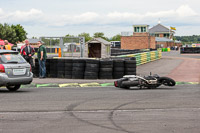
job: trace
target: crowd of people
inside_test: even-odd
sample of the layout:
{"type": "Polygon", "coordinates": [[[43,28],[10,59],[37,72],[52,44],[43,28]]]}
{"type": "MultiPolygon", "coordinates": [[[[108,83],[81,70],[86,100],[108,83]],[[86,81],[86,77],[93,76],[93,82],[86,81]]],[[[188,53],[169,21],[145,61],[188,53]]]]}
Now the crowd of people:
{"type": "MultiPolygon", "coordinates": [[[[46,78],[46,69],[45,62],[46,64],[47,54],[46,49],[42,42],[43,41],[38,41],[37,44],[38,44],[38,48],[37,55],[39,66],[39,78],[46,78]]],[[[27,62],[31,65],[32,69],[34,68],[33,57],[35,53],[35,48],[30,45],[29,40],[25,40],[25,45],[21,47],[20,53],[27,62]]],[[[10,50],[12,49],[8,42],[8,40],[4,40],[4,45],[0,48],[6,50],[10,50]]]]}

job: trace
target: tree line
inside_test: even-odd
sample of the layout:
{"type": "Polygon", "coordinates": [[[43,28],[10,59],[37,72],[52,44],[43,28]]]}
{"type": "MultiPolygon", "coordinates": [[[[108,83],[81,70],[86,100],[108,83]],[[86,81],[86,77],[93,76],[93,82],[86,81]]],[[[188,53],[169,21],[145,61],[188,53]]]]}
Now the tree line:
{"type": "Polygon", "coordinates": [[[2,24],[0,22],[0,39],[4,40],[8,40],[10,43],[15,44],[18,42],[20,42],[24,41],[27,37],[27,33],[24,29],[20,24],[15,25],[11,25],[10,27],[10,25],[6,23],[2,24]]]}
{"type": "MultiPolygon", "coordinates": [[[[27,33],[24,29],[20,24],[14,25],[10,25],[6,23],[2,24],[0,22],[0,39],[4,40],[8,40],[11,43],[16,44],[17,42],[21,42],[27,39],[27,33]]],[[[99,37],[104,39],[108,41],[120,41],[122,35],[118,34],[110,38],[106,37],[104,33],[102,32],[97,32],[92,35],[94,36],[90,36],[90,35],[91,34],[83,32],[85,33],[81,33],[77,36],[80,36],[85,37],[85,43],[93,38],[97,38],[99,37]]],[[[194,35],[190,36],[174,36],[174,40],[176,40],[180,41],[184,44],[200,43],[200,35],[194,35]]],[[[72,37],[75,35],[71,35],[67,34],[66,37],[72,37]]],[[[32,37],[35,38],[37,37],[32,37]]]]}
{"type": "Polygon", "coordinates": [[[182,44],[189,44],[196,43],[200,43],[200,35],[193,35],[191,36],[174,36],[174,39],[182,42],[182,44]]]}

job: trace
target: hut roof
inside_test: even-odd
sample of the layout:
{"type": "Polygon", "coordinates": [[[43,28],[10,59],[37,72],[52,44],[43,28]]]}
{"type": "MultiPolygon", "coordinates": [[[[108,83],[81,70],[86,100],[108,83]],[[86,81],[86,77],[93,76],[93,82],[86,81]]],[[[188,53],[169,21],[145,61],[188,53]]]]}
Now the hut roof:
{"type": "Polygon", "coordinates": [[[103,43],[105,45],[111,45],[111,43],[101,38],[93,38],[93,39],[87,42],[88,43],[103,43]]]}

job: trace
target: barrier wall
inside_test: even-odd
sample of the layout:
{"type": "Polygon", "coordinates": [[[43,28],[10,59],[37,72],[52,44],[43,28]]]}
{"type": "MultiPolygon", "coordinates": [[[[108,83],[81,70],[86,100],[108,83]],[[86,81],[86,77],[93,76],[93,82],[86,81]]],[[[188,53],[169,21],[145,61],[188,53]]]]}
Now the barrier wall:
{"type": "MultiPolygon", "coordinates": [[[[61,58],[58,58],[54,59],[47,59],[46,62],[46,76],[50,78],[58,78],[77,79],[116,79],[121,78],[125,75],[136,75],[136,62],[135,58],[128,59],[130,60],[114,59],[116,60],[109,59],[105,60],[93,59],[71,59],[61,58]]],[[[39,68],[38,61],[36,58],[35,62],[35,66],[33,69],[34,77],[38,77],[39,75],[39,68]]]]}
{"type": "MultiPolygon", "coordinates": [[[[116,56],[112,59],[103,59],[105,60],[99,59],[71,59],[63,58],[47,59],[46,62],[46,68],[47,74],[46,76],[50,78],[57,78],[78,79],[115,79],[122,78],[124,74],[125,75],[136,75],[136,66],[160,59],[162,57],[162,53],[161,50],[156,50],[158,51],[153,51],[134,54],[116,56]]],[[[38,77],[39,75],[39,68],[38,61],[36,58],[35,63],[35,68],[33,68],[34,77],[38,77]]]]}
{"type": "Polygon", "coordinates": [[[169,48],[162,48],[162,52],[170,52],[172,50],[169,48]]]}
{"type": "Polygon", "coordinates": [[[181,54],[187,53],[194,54],[200,54],[200,47],[183,47],[185,48],[181,48],[180,51],[181,54]]]}
{"type": "Polygon", "coordinates": [[[143,64],[153,61],[160,59],[162,56],[162,51],[160,50],[156,50],[158,51],[153,51],[141,53],[133,54],[125,55],[115,56],[118,58],[134,57],[136,58],[136,64],[137,66],[143,64]]]}

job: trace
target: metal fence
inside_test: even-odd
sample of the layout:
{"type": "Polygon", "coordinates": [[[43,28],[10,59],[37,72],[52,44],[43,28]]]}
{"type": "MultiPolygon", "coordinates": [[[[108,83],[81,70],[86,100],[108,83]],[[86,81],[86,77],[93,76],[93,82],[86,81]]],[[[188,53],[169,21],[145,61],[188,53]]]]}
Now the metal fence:
{"type": "Polygon", "coordinates": [[[85,42],[85,38],[83,37],[40,37],[40,41],[43,41],[44,42],[46,47],[49,48],[50,48],[50,53],[52,53],[53,55],[53,53],[57,54],[59,51],[59,50],[57,52],[57,48],[58,49],[60,48],[61,56],[64,57],[82,57],[84,56],[85,42]]]}

